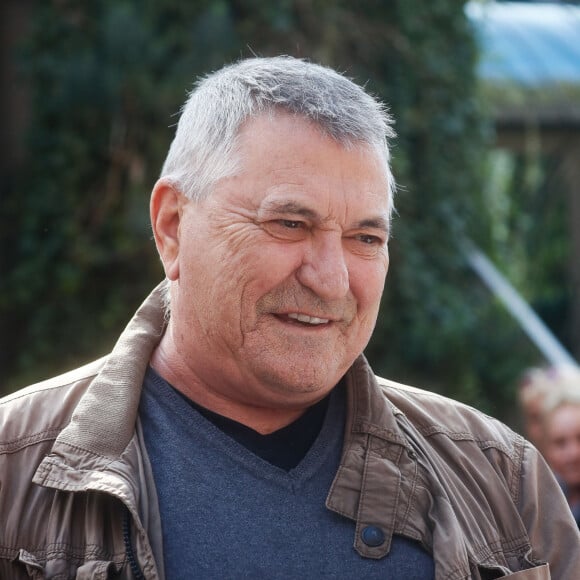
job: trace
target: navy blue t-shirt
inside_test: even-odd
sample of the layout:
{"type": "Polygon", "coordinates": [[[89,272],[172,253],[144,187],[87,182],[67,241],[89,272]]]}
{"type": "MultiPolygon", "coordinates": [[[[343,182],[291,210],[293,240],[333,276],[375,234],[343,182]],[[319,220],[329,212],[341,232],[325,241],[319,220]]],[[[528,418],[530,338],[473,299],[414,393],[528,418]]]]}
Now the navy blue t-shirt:
{"type": "Polygon", "coordinates": [[[334,388],[318,434],[302,459],[294,468],[283,469],[260,457],[219,428],[151,369],[146,375],[139,413],[158,493],[162,524],[165,572],[168,580],[197,578],[214,579],[235,578],[301,579],[316,578],[402,578],[406,580],[429,580],[434,578],[434,560],[417,542],[395,535],[389,554],[380,560],[362,558],[353,548],[356,523],[327,509],[325,501],[340,462],[345,416],[345,394],[342,388],[334,388]]]}

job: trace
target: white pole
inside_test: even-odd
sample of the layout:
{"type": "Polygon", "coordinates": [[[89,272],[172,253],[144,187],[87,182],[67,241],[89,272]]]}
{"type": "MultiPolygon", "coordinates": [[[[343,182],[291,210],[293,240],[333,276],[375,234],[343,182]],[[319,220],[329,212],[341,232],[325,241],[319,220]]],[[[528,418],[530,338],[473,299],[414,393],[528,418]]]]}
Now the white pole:
{"type": "Polygon", "coordinates": [[[486,256],[472,243],[468,241],[466,255],[470,265],[485,283],[504,304],[513,317],[517,320],[522,328],[551,364],[555,366],[579,366],[574,359],[563,347],[539,317],[509,282],[486,256]]]}

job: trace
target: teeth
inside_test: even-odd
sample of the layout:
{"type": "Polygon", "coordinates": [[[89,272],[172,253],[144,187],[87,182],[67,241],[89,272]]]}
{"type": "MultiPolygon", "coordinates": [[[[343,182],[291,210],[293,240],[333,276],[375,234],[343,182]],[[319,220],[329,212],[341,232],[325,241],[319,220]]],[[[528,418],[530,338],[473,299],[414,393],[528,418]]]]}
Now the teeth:
{"type": "Polygon", "coordinates": [[[329,319],[325,319],[314,317],[309,316],[304,314],[295,313],[287,314],[289,318],[297,320],[301,322],[316,325],[321,324],[325,324],[329,322],[329,319]]]}

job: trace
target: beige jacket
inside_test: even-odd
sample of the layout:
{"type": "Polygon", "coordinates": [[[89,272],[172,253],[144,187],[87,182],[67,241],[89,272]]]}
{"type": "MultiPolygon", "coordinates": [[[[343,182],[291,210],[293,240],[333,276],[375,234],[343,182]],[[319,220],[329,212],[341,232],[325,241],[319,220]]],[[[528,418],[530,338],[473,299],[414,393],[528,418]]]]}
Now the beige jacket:
{"type": "MultiPolygon", "coordinates": [[[[354,547],[363,557],[380,558],[388,554],[393,534],[402,534],[419,541],[434,555],[437,579],[484,579],[508,576],[516,580],[580,578],[580,536],[559,487],[536,450],[502,424],[470,408],[434,394],[376,378],[361,356],[346,375],[349,407],[342,462],[327,498],[327,508],[355,521],[354,547]],[[381,528],[387,540],[377,548],[364,544],[361,533],[369,525],[381,528]]],[[[138,311],[110,355],[83,368],[12,394],[0,401],[0,579],[77,579],[138,578],[127,556],[132,552],[145,579],[164,579],[160,520],[154,483],[137,416],[142,381],[150,356],[165,327],[158,287],[138,311]]]]}

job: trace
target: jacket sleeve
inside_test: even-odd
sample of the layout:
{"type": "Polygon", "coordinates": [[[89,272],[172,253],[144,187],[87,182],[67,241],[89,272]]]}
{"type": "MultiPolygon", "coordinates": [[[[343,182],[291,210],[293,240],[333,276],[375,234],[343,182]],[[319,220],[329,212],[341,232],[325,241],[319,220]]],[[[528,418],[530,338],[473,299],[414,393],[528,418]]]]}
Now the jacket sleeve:
{"type": "Polygon", "coordinates": [[[528,558],[535,563],[546,562],[550,564],[551,578],[557,580],[569,580],[576,577],[580,568],[580,533],[567,502],[551,470],[541,455],[530,443],[526,442],[524,447],[522,469],[520,476],[519,499],[519,510],[531,542],[532,551],[528,558]]]}

